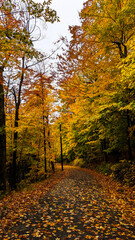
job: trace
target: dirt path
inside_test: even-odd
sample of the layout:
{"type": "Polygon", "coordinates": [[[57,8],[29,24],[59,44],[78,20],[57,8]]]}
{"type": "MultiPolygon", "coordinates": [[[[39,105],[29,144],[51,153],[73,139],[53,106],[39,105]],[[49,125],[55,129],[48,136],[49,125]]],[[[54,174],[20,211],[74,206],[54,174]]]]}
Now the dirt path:
{"type": "Polygon", "coordinates": [[[125,222],[122,218],[122,212],[107,199],[105,197],[104,192],[102,188],[92,176],[87,172],[80,169],[72,168],[69,171],[69,175],[56,184],[54,187],[43,196],[41,196],[36,206],[32,205],[31,207],[31,211],[25,212],[19,220],[11,225],[6,227],[5,232],[2,236],[2,240],[11,239],[50,239],[55,240],[74,239],[78,240],[89,239],[105,239],[114,240],[131,239],[131,240],[135,239],[135,234],[133,224],[129,224],[125,222]]]}

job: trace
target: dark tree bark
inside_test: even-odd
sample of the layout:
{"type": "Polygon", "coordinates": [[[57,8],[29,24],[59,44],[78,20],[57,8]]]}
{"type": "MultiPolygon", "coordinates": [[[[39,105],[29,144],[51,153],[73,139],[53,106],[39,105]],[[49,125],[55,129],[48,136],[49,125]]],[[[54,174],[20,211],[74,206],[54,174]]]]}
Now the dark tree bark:
{"type": "Polygon", "coordinates": [[[21,100],[21,94],[22,86],[24,78],[24,56],[22,59],[22,73],[20,81],[18,95],[18,99],[15,91],[13,88],[15,100],[15,120],[14,127],[15,125],[14,139],[14,143],[13,160],[13,167],[12,178],[12,182],[11,187],[14,189],[16,189],[17,177],[17,168],[16,164],[17,160],[17,146],[18,136],[18,132],[17,128],[18,128],[19,115],[19,111],[21,100]]]}
{"type": "MultiPolygon", "coordinates": [[[[129,129],[130,125],[130,118],[129,111],[126,112],[127,122],[127,138],[128,154],[128,159],[132,161],[133,156],[132,155],[131,141],[129,129]]],[[[126,58],[128,53],[127,48],[127,46],[123,43],[119,42],[115,42],[115,44],[117,44],[119,50],[120,58],[126,58]]]]}
{"type": "Polygon", "coordinates": [[[50,135],[49,122],[49,115],[47,114],[46,120],[47,118],[47,123],[48,135],[47,133],[48,137],[47,135],[48,140],[47,143],[48,141],[48,145],[49,157],[49,167],[50,169],[51,160],[50,156],[51,148],[50,135]]]}
{"type": "MultiPolygon", "coordinates": [[[[47,165],[46,152],[46,137],[45,124],[45,117],[43,112],[43,131],[44,145],[44,161],[45,175],[47,172],[47,165]]],[[[46,175],[45,176],[46,178],[46,175]]]]}
{"type": "Polygon", "coordinates": [[[124,44],[120,42],[116,41],[114,43],[116,44],[119,50],[120,58],[126,58],[127,56],[127,46],[124,44]]]}
{"type": "Polygon", "coordinates": [[[106,143],[106,139],[102,139],[104,140],[101,140],[101,147],[104,158],[104,160],[107,164],[108,160],[108,155],[105,150],[107,149],[106,143]]]}
{"type": "Polygon", "coordinates": [[[62,137],[61,124],[60,125],[60,141],[61,155],[61,169],[63,172],[63,152],[62,141],[62,137]]]}
{"type": "Polygon", "coordinates": [[[13,159],[13,166],[12,181],[12,188],[15,189],[16,189],[17,177],[16,178],[17,174],[16,164],[17,160],[17,146],[18,134],[17,129],[18,127],[19,113],[18,111],[20,110],[16,107],[15,120],[15,124],[14,124],[16,131],[15,129],[14,136],[14,144],[13,159]]]}
{"type": "Polygon", "coordinates": [[[47,154],[46,147],[46,132],[45,119],[46,119],[44,107],[44,84],[42,79],[41,77],[41,81],[42,95],[42,106],[43,110],[42,114],[43,126],[43,138],[44,152],[44,165],[45,173],[45,177],[46,179],[47,167],[47,161],[46,152],[47,154]]]}
{"type": "Polygon", "coordinates": [[[131,162],[133,159],[131,145],[131,140],[129,130],[130,124],[130,120],[129,111],[127,111],[127,138],[128,152],[128,158],[131,162]]]}
{"type": "Polygon", "coordinates": [[[5,123],[5,119],[4,102],[4,96],[3,79],[3,75],[4,67],[2,66],[0,66],[0,188],[1,190],[5,190],[6,188],[6,138],[5,123]]]}
{"type": "Polygon", "coordinates": [[[54,162],[52,161],[51,160],[51,164],[53,172],[55,172],[54,162]]]}

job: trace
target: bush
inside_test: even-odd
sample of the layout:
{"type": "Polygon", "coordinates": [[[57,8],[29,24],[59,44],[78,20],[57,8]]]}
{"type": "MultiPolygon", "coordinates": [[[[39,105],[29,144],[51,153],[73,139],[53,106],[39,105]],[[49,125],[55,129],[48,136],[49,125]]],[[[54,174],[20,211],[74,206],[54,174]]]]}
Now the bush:
{"type": "Polygon", "coordinates": [[[74,159],[73,164],[74,166],[85,167],[86,163],[85,162],[82,158],[75,158],[75,161],[74,159]]]}
{"type": "Polygon", "coordinates": [[[113,166],[109,163],[103,162],[98,166],[97,165],[97,169],[101,172],[106,175],[110,175],[112,173],[111,166],[113,166]]]}
{"type": "Polygon", "coordinates": [[[135,182],[135,164],[130,162],[131,161],[128,161],[124,159],[125,160],[122,160],[118,163],[113,165],[111,168],[112,172],[111,176],[115,178],[116,179],[117,179],[123,184],[129,185],[130,186],[134,186],[135,182]]]}
{"type": "Polygon", "coordinates": [[[31,168],[30,172],[27,174],[27,180],[31,183],[33,183],[44,179],[45,178],[45,174],[43,170],[41,170],[36,166],[38,165],[33,165],[31,168]]]}
{"type": "Polygon", "coordinates": [[[26,176],[28,178],[21,180],[21,182],[17,184],[17,189],[20,190],[21,190],[28,186],[32,183],[33,183],[44,180],[45,178],[45,174],[43,170],[39,170],[36,165],[33,165],[30,171],[26,176]]]}

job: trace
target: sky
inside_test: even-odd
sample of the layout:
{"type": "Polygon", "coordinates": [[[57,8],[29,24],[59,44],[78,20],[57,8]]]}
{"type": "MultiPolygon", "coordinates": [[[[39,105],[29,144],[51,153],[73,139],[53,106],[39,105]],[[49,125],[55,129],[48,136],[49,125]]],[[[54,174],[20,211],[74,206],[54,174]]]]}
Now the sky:
{"type": "MultiPolygon", "coordinates": [[[[51,24],[52,23],[47,23],[46,30],[45,29],[44,39],[41,40],[37,42],[35,42],[35,47],[39,50],[43,51],[43,52],[48,54],[53,50],[56,48],[53,43],[57,41],[61,36],[68,37],[69,40],[70,38],[70,34],[68,30],[69,26],[75,25],[79,25],[80,23],[79,16],[78,14],[81,10],[82,9],[84,0],[52,0],[52,3],[51,8],[55,10],[56,10],[57,14],[59,17],[60,18],[60,22],[51,24]]],[[[44,2],[41,0],[34,0],[37,2],[44,2]]]]}

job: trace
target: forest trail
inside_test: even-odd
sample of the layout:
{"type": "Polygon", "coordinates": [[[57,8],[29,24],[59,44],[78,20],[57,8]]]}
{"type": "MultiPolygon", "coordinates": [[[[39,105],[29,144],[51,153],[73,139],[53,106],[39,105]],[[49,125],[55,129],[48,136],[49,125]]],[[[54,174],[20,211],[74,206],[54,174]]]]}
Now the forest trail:
{"type": "MultiPolygon", "coordinates": [[[[123,213],[116,203],[115,203],[106,197],[103,187],[99,183],[89,172],[78,168],[70,167],[67,174],[54,185],[45,194],[41,193],[39,197],[35,202],[35,206],[32,201],[35,197],[34,192],[29,199],[30,205],[25,208],[24,212],[22,211],[17,219],[8,224],[0,230],[0,235],[2,240],[11,239],[46,239],[59,240],[70,239],[74,240],[93,239],[108,239],[110,240],[135,239],[135,229],[132,222],[128,222],[122,217],[123,213]]],[[[3,219],[8,222],[8,217],[7,219],[3,212],[3,219]]],[[[28,205],[25,202],[24,205],[28,205]]],[[[22,210],[22,206],[20,205],[22,210]]]]}

